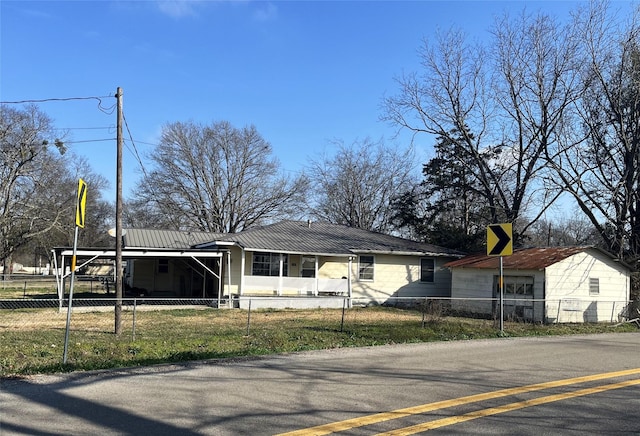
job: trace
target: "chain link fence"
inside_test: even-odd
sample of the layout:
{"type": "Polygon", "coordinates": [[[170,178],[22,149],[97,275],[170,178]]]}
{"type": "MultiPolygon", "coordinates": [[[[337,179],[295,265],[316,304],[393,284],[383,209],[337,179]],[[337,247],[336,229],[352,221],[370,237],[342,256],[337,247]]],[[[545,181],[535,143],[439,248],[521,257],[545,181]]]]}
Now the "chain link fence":
{"type": "MultiPolygon", "coordinates": [[[[391,298],[379,303],[366,299],[350,299],[336,296],[321,301],[332,307],[314,307],[318,299],[300,297],[294,301],[312,303],[305,308],[293,308],[291,298],[242,296],[243,301],[190,298],[124,298],[117,300],[111,295],[104,294],[98,298],[73,298],[71,315],[68,319],[69,298],[48,298],[50,291],[31,296],[28,290],[17,298],[0,298],[0,376],[74,368],[90,369],[281,352],[301,351],[311,349],[492,337],[499,335],[496,308],[500,306],[496,299],[458,300],[447,298],[391,298]],[[115,305],[121,303],[120,334],[115,336],[115,305]],[[265,307],[279,304],[282,308],[276,309],[265,307]]],[[[543,331],[548,326],[526,317],[555,304],[556,323],[561,316],[571,315],[575,323],[581,323],[593,316],[607,316],[598,325],[610,325],[634,322],[640,327],[640,312],[634,317],[630,310],[636,308],[622,302],[594,302],[572,300],[552,302],[504,299],[504,314],[510,333],[525,329],[543,331]],[[517,307],[531,308],[531,313],[517,307]]]]}
{"type": "MultiPolygon", "coordinates": [[[[391,297],[380,303],[367,299],[339,297],[322,298],[241,297],[244,309],[239,309],[238,299],[223,299],[220,308],[218,298],[123,298],[119,301],[111,295],[98,298],[72,298],[72,323],[84,325],[93,323],[94,328],[104,330],[113,328],[115,305],[121,303],[121,322],[133,331],[143,331],[146,317],[176,316],[170,312],[193,311],[202,313],[198,316],[222,317],[221,312],[226,312],[224,318],[242,320],[246,325],[246,330],[250,330],[253,324],[257,324],[260,314],[272,315],[279,312],[319,313],[318,317],[330,324],[344,328],[344,324],[364,316],[375,309],[378,316],[384,311],[390,319],[423,323],[450,317],[491,320],[496,321],[500,315],[500,299],[462,299],[427,297],[423,298],[408,297],[402,298],[391,297]],[[331,304],[317,305],[325,299],[331,304]]],[[[511,299],[504,298],[503,303],[503,319],[507,321],[539,324],[596,322],[613,324],[640,318],[640,311],[634,302],[593,300],[570,298],[555,300],[511,299]]],[[[63,298],[10,298],[0,299],[0,329],[65,328],[69,303],[68,295],[63,298]]]]}
{"type": "MultiPolygon", "coordinates": [[[[463,299],[441,298],[390,297],[378,302],[367,298],[348,298],[341,296],[306,298],[302,297],[287,298],[242,296],[231,299],[175,298],[133,298],[128,294],[121,300],[124,317],[131,317],[132,329],[139,313],[164,310],[234,308],[244,309],[250,326],[250,312],[265,309],[270,310],[277,309],[308,308],[344,309],[340,314],[341,325],[350,312],[361,313],[353,310],[359,308],[383,307],[400,309],[398,313],[427,320],[453,316],[480,319],[496,320],[501,314],[505,320],[547,324],[558,323],[602,322],[615,323],[640,317],[640,304],[626,301],[607,301],[599,298],[589,299],[570,298],[538,300],[522,298],[505,297],[502,302],[496,298],[467,298],[463,299]]],[[[57,319],[66,320],[64,314],[68,305],[68,294],[60,298],[56,281],[52,276],[26,275],[14,275],[11,280],[0,280],[0,308],[3,321],[0,328],[9,328],[23,323],[29,325],[38,317],[50,324],[57,319]]],[[[108,276],[77,276],[74,286],[73,313],[80,313],[113,311],[116,301],[112,282],[108,276]]]]}

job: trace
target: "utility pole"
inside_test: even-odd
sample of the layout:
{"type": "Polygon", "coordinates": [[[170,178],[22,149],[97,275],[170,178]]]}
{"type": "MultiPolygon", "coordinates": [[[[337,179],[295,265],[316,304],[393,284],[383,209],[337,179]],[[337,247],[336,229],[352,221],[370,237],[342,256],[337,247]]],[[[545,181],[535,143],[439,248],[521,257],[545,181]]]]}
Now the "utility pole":
{"type": "Polygon", "coordinates": [[[115,325],[115,334],[120,336],[121,330],[122,296],[123,282],[122,275],[123,271],[122,262],[122,211],[123,207],[122,198],[122,168],[123,134],[123,92],[121,87],[118,87],[116,92],[117,106],[117,154],[116,177],[116,222],[115,235],[116,243],[115,266],[115,277],[116,299],[114,311],[115,325]]]}

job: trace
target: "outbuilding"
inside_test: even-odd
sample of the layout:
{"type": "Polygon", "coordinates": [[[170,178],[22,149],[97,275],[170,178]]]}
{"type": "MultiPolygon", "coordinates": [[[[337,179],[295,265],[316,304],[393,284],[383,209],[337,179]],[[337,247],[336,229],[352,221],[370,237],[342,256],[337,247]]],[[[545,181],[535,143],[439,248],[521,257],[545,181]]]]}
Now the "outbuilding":
{"type": "MultiPolygon", "coordinates": [[[[503,257],[503,307],[505,316],[537,322],[552,323],[610,322],[616,322],[626,316],[630,299],[630,267],[604,251],[591,246],[571,247],[528,248],[515,250],[512,255],[503,257]]],[[[452,274],[452,309],[463,313],[494,316],[499,312],[500,258],[479,253],[446,263],[452,274]]]]}

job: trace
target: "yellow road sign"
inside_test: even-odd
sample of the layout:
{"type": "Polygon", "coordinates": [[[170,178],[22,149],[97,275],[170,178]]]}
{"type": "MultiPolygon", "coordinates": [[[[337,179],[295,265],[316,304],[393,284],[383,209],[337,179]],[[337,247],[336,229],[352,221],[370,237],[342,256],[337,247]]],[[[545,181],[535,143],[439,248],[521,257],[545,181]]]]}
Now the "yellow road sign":
{"type": "Polygon", "coordinates": [[[84,228],[85,220],[85,212],[87,196],[87,184],[81,179],[79,179],[76,209],[76,218],[75,222],[78,227],[84,228]]]}
{"type": "Polygon", "coordinates": [[[492,224],[487,227],[487,255],[492,256],[503,256],[512,255],[513,251],[512,230],[512,223],[505,223],[501,224],[492,224]]]}

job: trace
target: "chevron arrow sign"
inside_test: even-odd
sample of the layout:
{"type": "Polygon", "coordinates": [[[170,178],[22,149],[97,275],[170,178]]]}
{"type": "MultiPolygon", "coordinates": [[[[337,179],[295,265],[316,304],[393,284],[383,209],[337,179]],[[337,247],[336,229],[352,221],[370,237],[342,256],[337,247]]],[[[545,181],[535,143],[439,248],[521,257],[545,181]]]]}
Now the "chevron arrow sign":
{"type": "Polygon", "coordinates": [[[502,224],[492,224],[487,227],[487,255],[492,256],[503,256],[512,255],[513,251],[512,232],[512,223],[504,223],[502,224]]]}

